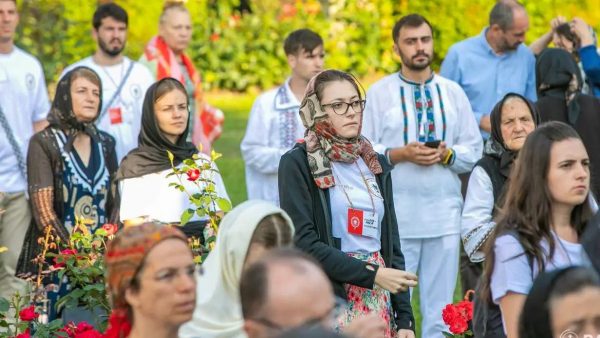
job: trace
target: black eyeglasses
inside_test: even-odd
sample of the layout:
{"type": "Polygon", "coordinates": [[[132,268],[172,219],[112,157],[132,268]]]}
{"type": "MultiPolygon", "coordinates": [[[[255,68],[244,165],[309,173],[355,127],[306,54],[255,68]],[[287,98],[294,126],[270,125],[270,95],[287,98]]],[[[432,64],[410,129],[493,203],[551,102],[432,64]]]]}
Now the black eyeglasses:
{"type": "Polygon", "coordinates": [[[343,102],[336,102],[328,104],[321,105],[322,109],[324,109],[327,107],[331,107],[334,112],[339,115],[345,115],[348,111],[349,107],[351,107],[355,113],[362,113],[365,106],[366,100],[357,100],[349,103],[343,102]]]}

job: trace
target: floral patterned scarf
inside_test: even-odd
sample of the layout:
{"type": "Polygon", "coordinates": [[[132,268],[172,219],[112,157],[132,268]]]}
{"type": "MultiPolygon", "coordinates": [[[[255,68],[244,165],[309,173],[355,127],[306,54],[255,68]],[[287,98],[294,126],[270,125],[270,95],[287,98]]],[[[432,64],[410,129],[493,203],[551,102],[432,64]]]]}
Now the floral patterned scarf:
{"type": "Polygon", "coordinates": [[[309,166],[316,185],[321,189],[332,188],[335,184],[330,161],[353,163],[361,156],[373,174],[381,174],[382,168],[370,142],[359,133],[362,128],[362,120],[359,129],[358,136],[350,139],[344,138],[338,135],[328,118],[328,113],[323,110],[315,90],[315,80],[318,74],[309,81],[300,109],[300,113],[303,124],[306,129],[305,138],[309,166]]]}

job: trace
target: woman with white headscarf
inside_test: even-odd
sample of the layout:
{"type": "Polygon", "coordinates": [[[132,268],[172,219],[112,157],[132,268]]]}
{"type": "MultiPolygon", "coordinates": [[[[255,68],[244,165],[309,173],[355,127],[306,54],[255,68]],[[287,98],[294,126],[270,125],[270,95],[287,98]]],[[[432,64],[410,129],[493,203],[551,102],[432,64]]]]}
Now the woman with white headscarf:
{"type": "Polygon", "coordinates": [[[222,220],[215,247],[208,257],[203,265],[204,271],[197,284],[197,301],[193,319],[182,327],[178,333],[181,338],[192,337],[215,338],[221,337],[234,338],[246,337],[243,328],[243,320],[239,295],[239,282],[244,268],[258,259],[268,251],[273,248],[291,245],[294,231],[293,225],[291,220],[285,211],[265,201],[252,200],[242,203],[226,215],[222,220]]]}

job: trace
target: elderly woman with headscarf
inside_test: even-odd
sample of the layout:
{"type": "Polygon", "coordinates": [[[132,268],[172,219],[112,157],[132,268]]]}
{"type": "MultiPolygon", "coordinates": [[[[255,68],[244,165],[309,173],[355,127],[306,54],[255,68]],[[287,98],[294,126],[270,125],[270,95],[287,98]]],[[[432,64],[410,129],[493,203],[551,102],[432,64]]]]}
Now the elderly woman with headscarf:
{"type": "Polygon", "coordinates": [[[105,338],[139,338],[143,337],[164,338],[175,338],[181,325],[191,319],[196,302],[196,267],[185,235],[175,227],[148,223],[127,227],[120,231],[108,245],[105,257],[107,290],[110,298],[112,309],[105,338]]]}
{"type": "Polygon", "coordinates": [[[225,216],[220,224],[220,228],[215,247],[203,264],[204,275],[199,279],[197,288],[198,292],[196,309],[192,320],[181,328],[179,334],[181,338],[191,337],[220,338],[241,338],[246,337],[243,326],[244,320],[242,315],[239,290],[239,284],[242,273],[245,268],[260,258],[271,249],[284,246],[291,246],[294,230],[292,222],[288,215],[281,209],[265,201],[254,200],[245,202],[235,208],[225,216]]]}
{"type": "MultiPolygon", "coordinates": [[[[183,84],[174,78],[164,78],[151,86],[146,93],[142,111],[141,129],[138,141],[139,145],[123,159],[114,180],[116,208],[112,216],[113,220],[121,222],[144,219],[167,223],[180,223],[183,212],[187,210],[196,210],[196,206],[191,203],[187,194],[172,187],[171,184],[182,184],[190,195],[200,193],[209,186],[207,181],[213,181],[215,191],[220,198],[229,199],[219,172],[216,166],[207,155],[200,153],[194,145],[186,140],[189,130],[189,101],[183,84]],[[172,165],[181,169],[184,165],[183,161],[194,158],[199,166],[210,163],[211,170],[202,170],[194,180],[183,179],[179,180],[174,176],[168,176],[172,171],[172,165]],[[174,156],[171,162],[168,152],[174,156]]],[[[199,216],[195,211],[182,230],[187,236],[203,238],[209,215],[199,216]]],[[[216,212],[220,210],[217,204],[210,206],[211,210],[216,212]]]]}
{"type": "Polygon", "coordinates": [[[108,134],[97,129],[94,123],[97,118],[101,107],[102,87],[98,75],[91,69],[84,67],[78,67],[69,72],[59,81],[51,111],[48,118],[49,126],[31,137],[28,154],[28,175],[29,193],[34,222],[29,229],[19,263],[19,273],[35,273],[37,266],[30,261],[39,253],[38,239],[47,227],[51,227],[55,236],[63,242],[68,242],[77,217],[85,219],[91,231],[103,225],[107,220],[112,208],[110,196],[110,182],[117,168],[117,162],[114,139],[108,134]]]}
{"type": "MultiPolygon", "coordinates": [[[[526,98],[519,94],[509,93],[494,107],[490,115],[492,131],[491,136],[486,144],[484,156],[476,164],[470,176],[464,207],[462,212],[461,233],[464,248],[470,260],[475,263],[481,262],[485,259],[482,249],[485,242],[494,228],[495,224],[493,220],[504,191],[505,184],[508,179],[514,162],[528,135],[535,129],[539,122],[539,115],[535,106],[526,98]]],[[[472,266],[478,276],[482,273],[481,264],[472,266]]],[[[475,287],[475,280],[471,286],[475,287]]]]}
{"type": "Polygon", "coordinates": [[[342,328],[355,318],[374,312],[387,323],[384,337],[414,337],[414,320],[408,292],[408,288],[416,285],[416,276],[404,271],[404,258],[401,249],[394,207],[390,172],[391,168],[384,156],[376,153],[367,139],[361,135],[362,117],[365,101],[355,78],[348,74],[337,70],[328,70],[317,74],[309,83],[299,111],[306,130],[304,143],[300,143],[281,157],[279,169],[279,188],[281,207],[289,214],[295,225],[295,245],[318,260],[333,284],[336,295],[348,301],[345,315],[339,323],[342,328]]]}
{"type": "Polygon", "coordinates": [[[600,193],[600,100],[590,95],[581,94],[581,87],[582,83],[580,74],[577,64],[570,54],[563,50],[557,49],[546,49],[538,58],[536,65],[536,72],[538,100],[535,104],[540,112],[541,121],[560,121],[570,124],[581,137],[590,157],[592,180],[592,191],[596,198],[600,193]]]}

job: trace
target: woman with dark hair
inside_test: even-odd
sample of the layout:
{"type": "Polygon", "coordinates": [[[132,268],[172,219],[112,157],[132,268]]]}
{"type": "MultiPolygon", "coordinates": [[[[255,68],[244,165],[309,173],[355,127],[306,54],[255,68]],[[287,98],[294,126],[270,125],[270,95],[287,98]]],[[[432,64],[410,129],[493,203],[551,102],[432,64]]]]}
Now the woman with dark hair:
{"type": "Polygon", "coordinates": [[[600,332],[600,282],[598,275],[592,270],[581,267],[569,267],[542,274],[536,278],[524,304],[522,313],[519,323],[519,338],[528,338],[551,337],[555,338],[574,337],[596,337],[600,332]]]}
{"type": "MultiPolygon", "coordinates": [[[[499,305],[504,332],[510,337],[517,337],[518,321],[524,301],[535,278],[539,273],[567,266],[583,264],[584,253],[579,240],[591,215],[589,185],[590,187],[589,159],[585,148],[576,131],[568,125],[558,122],[550,122],[541,126],[529,135],[519,155],[511,176],[506,193],[504,203],[497,216],[497,224],[485,248],[486,262],[479,297],[491,303],[499,305]]],[[[488,326],[488,330],[503,329],[501,324],[500,328],[488,326]]]]}
{"type": "MultiPolygon", "coordinates": [[[[491,126],[492,130],[490,138],[486,144],[483,158],[477,162],[470,176],[465,202],[462,212],[461,232],[462,234],[463,246],[471,262],[470,266],[474,277],[479,277],[482,270],[481,262],[485,259],[482,248],[495,226],[493,219],[497,211],[496,206],[500,204],[506,182],[519,151],[522,147],[528,135],[535,129],[539,122],[539,115],[534,105],[527,99],[519,94],[509,93],[494,107],[490,115],[491,126]]],[[[469,290],[475,288],[476,280],[463,281],[463,289],[469,290]]]]}
{"type": "MultiPolygon", "coordinates": [[[[187,209],[194,208],[186,194],[172,187],[170,183],[182,184],[191,195],[201,192],[206,186],[206,182],[202,182],[199,187],[193,182],[184,179],[181,183],[175,176],[166,177],[172,170],[172,165],[182,168],[184,160],[197,155],[196,163],[200,166],[210,162],[212,170],[202,170],[198,182],[204,179],[213,181],[218,195],[223,198],[228,199],[224,184],[216,166],[207,155],[201,154],[192,143],[186,141],[189,128],[189,104],[185,89],[180,82],[172,78],[165,78],[152,85],[147,91],[144,102],[142,116],[142,124],[137,147],[130,152],[122,161],[115,178],[118,207],[112,217],[116,221],[124,222],[141,218],[166,223],[180,223],[182,213],[187,209]],[[167,150],[173,155],[173,163],[169,157],[167,150]]],[[[199,216],[195,212],[189,222],[181,229],[189,236],[201,237],[209,216],[199,216]]],[[[212,205],[213,211],[219,211],[218,205],[212,205]]]]}
{"type": "Polygon", "coordinates": [[[67,73],[59,82],[51,110],[48,117],[49,126],[37,133],[31,138],[27,157],[29,193],[34,222],[29,228],[19,262],[18,273],[35,273],[38,265],[31,262],[38,254],[40,247],[37,240],[43,234],[46,227],[51,227],[55,236],[65,243],[69,241],[77,217],[85,219],[90,232],[104,224],[112,210],[112,202],[110,196],[110,182],[117,168],[117,162],[114,139],[108,134],[97,129],[94,123],[98,117],[101,107],[102,87],[98,75],[92,70],[86,67],[78,67],[67,73]]]}
{"type": "Polygon", "coordinates": [[[306,129],[305,140],[283,155],[279,167],[280,204],[293,220],[296,230],[294,243],[319,261],[333,284],[336,295],[348,301],[347,312],[339,326],[345,326],[355,318],[374,312],[386,321],[385,337],[414,337],[414,322],[408,288],[416,285],[416,276],[404,271],[404,258],[401,251],[393,200],[390,172],[391,168],[384,156],[377,154],[367,139],[361,135],[362,117],[365,101],[356,79],[349,74],[335,70],[327,70],[313,77],[309,83],[299,111],[306,129]]]}
{"type": "Polygon", "coordinates": [[[281,209],[265,201],[256,200],[243,202],[226,215],[220,223],[220,228],[215,247],[203,264],[203,277],[199,280],[197,288],[198,293],[196,309],[192,320],[181,328],[179,334],[180,338],[190,337],[225,338],[246,337],[243,327],[244,321],[242,314],[239,291],[239,284],[243,270],[273,248],[291,246],[294,230],[292,222],[288,215],[281,209]]]}
{"type": "Polygon", "coordinates": [[[568,53],[560,49],[546,49],[538,58],[536,65],[536,72],[538,100],[536,105],[541,113],[541,121],[560,121],[570,124],[579,134],[590,156],[592,176],[592,190],[595,196],[600,195],[600,100],[592,96],[580,93],[582,82],[576,62],[568,53]]]}
{"type": "Polygon", "coordinates": [[[149,223],[127,227],[120,231],[113,240],[109,242],[105,256],[107,289],[111,302],[112,309],[109,319],[109,325],[104,337],[109,338],[139,338],[143,337],[164,338],[175,338],[181,325],[191,319],[196,302],[196,267],[185,235],[175,227],[149,223]]]}

